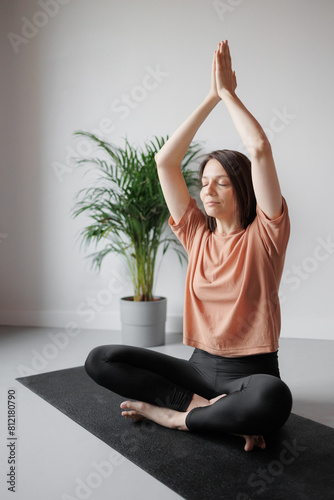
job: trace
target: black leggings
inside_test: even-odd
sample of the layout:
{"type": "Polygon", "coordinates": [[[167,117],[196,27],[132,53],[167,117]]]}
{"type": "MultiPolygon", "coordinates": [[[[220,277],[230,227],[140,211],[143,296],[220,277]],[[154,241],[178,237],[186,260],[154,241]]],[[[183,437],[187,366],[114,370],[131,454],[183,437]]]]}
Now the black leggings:
{"type": "Polygon", "coordinates": [[[183,412],[187,410],[194,392],[208,400],[222,394],[228,394],[210,406],[195,408],[187,414],[186,425],[190,431],[202,432],[207,431],[254,435],[264,434],[274,432],[284,424],[290,415],[292,404],[292,397],[288,386],[280,379],[277,352],[232,358],[213,355],[199,349],[195,349],[189,361],[177,358],[147,349],[122,345],[107,345],[94,348],[90,353],[85,364],[86,371],[95,382],[128,399],[138,400],[183,412]]]}

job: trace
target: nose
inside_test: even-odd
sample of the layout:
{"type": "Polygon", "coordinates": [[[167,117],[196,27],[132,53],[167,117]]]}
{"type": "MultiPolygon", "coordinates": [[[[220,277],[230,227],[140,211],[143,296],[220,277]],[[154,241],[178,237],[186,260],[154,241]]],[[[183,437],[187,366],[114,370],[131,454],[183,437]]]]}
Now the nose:
{"type": "Polygon", "coordinates": [[[214,183],[213,181],[209,181],[206,187],[206,194],[209,195],[214,195],[215,193],[215,188],[214,183]]]}

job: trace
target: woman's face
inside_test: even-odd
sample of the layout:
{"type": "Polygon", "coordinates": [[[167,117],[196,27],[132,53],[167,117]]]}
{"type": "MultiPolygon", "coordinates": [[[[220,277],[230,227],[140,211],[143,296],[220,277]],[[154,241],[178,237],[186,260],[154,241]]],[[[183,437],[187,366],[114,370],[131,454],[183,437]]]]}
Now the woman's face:
{"type": "Polygon", "coordinates": [[[219,220],[224,220],[228,223],[235,219],[236,212],[235,209],[235,203],[234,190],[229,178],[225,170],[218,160],[214,159],[210,159],[205,166],[202,178],[202,188],[200,193],[200,197],[203,203],[206,214],[219,220]]]}

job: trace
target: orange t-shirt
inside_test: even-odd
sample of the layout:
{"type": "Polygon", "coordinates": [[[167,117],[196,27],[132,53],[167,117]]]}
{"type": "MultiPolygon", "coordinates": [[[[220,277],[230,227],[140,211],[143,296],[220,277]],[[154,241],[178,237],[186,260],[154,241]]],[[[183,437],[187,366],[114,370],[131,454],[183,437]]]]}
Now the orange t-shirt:
{"type": "Polygon", "coordinates": [[[276,220],[269,220],[257,206],[257,214],[253,222],[245,229],[240,229],[225,235],[210,232],[206,227],[205,215],[198,207],[195,199],[192,198],[178,225],[170,216],[169,223],[171,228],[181,242],[188,254],[188,264],[184,308],[184,325],[183,340],[185,344],[222,356],[240,356],[277,351],[281,323],[278,290],[284,263],[286,249],[290,233],[290,224],[287,205],[283,197],[283,212],[276,220]]]}

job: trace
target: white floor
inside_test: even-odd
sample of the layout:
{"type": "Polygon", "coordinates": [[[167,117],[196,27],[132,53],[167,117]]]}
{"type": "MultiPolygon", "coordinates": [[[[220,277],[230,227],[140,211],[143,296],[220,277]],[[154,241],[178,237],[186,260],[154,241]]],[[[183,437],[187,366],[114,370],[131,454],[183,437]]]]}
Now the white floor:
{"type": "MultiPolygon", "coordinates": [[[[89,351],[96,345],[121,342],[120,334],[116,332],[83,330],[73,338],[60,329],[49,329],[2,326],[0,330],[0,427],[1,431],[0,452],[0,498],[20,500],[68,500],[81,499],[102,500],[120,500],[126,498],[132,500],[174,500],[182,498],[115,452],[109,447],[16,381],[16,377],[82,365],[89,351]],[[16,469],[16,493],[8,492],[6,483],[9,470],[8,458],[10,450],[7,438],[7,396],[12,388],[16,394],[16,437],[15,447],[16,469]]],[[[334,341],[321,340],[281,339],[279,358],[282,379],[290,386],[294,397],[293,412],[334,428],[334,399],[333,395],[334,379],[334,341]]],[[[167,345],[155,349],[187,359],[193,349],[183,345],[178,335],[167,335],[167,345]]]]}

